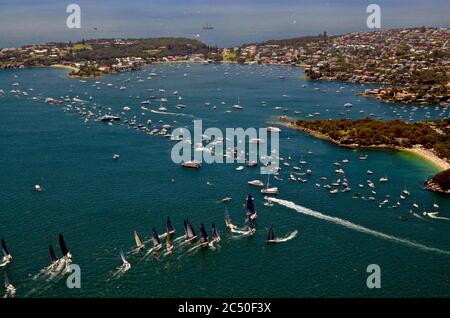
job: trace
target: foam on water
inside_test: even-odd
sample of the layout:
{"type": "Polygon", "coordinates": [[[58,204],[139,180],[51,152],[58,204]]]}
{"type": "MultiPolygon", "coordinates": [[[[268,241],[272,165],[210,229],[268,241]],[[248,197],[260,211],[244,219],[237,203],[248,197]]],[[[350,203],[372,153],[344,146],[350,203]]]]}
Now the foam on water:
{"type": "Polygon", "coordinates": [[[269,198],[269,200],[276,203],[286,207],[294,210],[300,213],[330,222],[337,224],[356,231],[374,236],[380,238],[398,243],[425,251],[440,253],[441,254],[450,255],[450,251],[439,249],[440,248],[431,247],[402,238],[397,237],[390,235],[374,230],[365,227],[351,222],[347,220],[327,215],[296,204],[290,201],[274,198],[269,198]]]}

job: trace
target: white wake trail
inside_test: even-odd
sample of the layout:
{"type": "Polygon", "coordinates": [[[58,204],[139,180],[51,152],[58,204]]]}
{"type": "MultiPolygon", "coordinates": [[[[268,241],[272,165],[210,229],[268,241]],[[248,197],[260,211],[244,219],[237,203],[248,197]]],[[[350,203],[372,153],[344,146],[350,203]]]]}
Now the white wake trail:
{"type": "Polygon", "coordinates": [[[412,247],[425,251],[435,252],[441,254],[450,255],[450,251],[444,250],[437,248],[431,247],[418,243],[402,238],[400,238],[393,236],[374,230],[365,227],[351,222],[347,220],[327,215],[321,213],[302,206],[298,205],[293,202],[285,200],[274,198],[269,198],[269,200],[278,204],[297,211],[297,212],[343,226],[359,232],[367,234],[412,247]]]}
{"type": "Polygon", "coordinates": [[[439,212],[429,212],[425,214],[427,215],[425,216],[427,216],[433,219],[449,220],[450,220],[450,218],[444,217],[442,217],[438,216],[439,212]]]}
{"type": "Polygon", "coordinates": [[[293,239],[297,236],[298,232],[298,230],[294,230],[293,232],[288,235],[284,237],[278,238],[273,239],[275,240],[270,240],[270,242],[275,243],[287,242],[288,241],[293,239]]]}
{"type": "Polygon", "coordinates": [[[194,117],[194,116],[190,114],[180,113],[175,113],[163,111],[149,110],[153,113],[165,115],[180,116],[190,117],[194,117]]]}

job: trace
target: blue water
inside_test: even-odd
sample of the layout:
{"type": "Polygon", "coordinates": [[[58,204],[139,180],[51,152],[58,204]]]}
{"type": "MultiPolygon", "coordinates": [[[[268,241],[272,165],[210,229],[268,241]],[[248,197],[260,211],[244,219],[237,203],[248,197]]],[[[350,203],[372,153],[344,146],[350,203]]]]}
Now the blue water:
{"type": "MultiPolygon", "coordinates": [[[[4,236],[14,258],[6,269],[19,297],[345,297],[386,297],[445,296],[449,295],[450,259],[449,220],[414,217],[408,213],[414,201],[420,205],[418,211],[432,211],[432,203],[439,203],[441,217],[450,218],[450,198],[423,190],[423,181],[438,171],[435,167],[411,154],[388,151],[346,149],[283,127],[280,137],[280,154],[286,159],[291,156],[290,167],[282,166],[281,181],[271,180],[280,190],[279,198],[330,216],[334,216],[391,236],[422,244],[440,251],[431,251],[349,228],[338,222],[324,220],[275,203],[270,207],[265,205],[260,191],[247,185],[248,180],[259,178],[258,169],[235,170],[237,164],[204,165],[197,171],[183,169],[171,161],[170,154],[173,143],[167,138],[149,135],[131,128],[122,122],[111,125],[86,119],[75,108],[97,114],[119,114],[123,119],[135,116],[138,124],[151,119],[157,128],[164,124],[191,129],[193,119],[202,119],[204,128],[265,127],[280,114],[303,119],[316,112],[315,118],[363,118],[373,113],[375,118],[414,120],[448,117],[448,109],[391,105],[354,95],[368,86],[336,82],[307,82],[301,69],[271,66],[174,64],[153,66],[138,72],[111,75],[83,82],[65,77],[66,71],[58,69],[9,70],[0,72],[0,86],[5,92],[0,98],[1,123],[0,128],[0,234],[4,236]],[[172,256],[153,256],[143,259],[139,255],[126,254],[133,267],[121,277],[112,277],[121,262],[118,255],[121,248],[128,252],[134,245],[133,230],[149,239],[153,225],[162,233],[169,214],[179,235],[183,235],[182,220],[188,216],[197,233],[202,221],[208,229],[214,221],[223,237],[219,248],[189,253],[188,248],[177,246],[172,256]],[[64,278],[58,280],[32,279],[41,269],[49,264],[48,243],[57,246],[57,234],[63,232],[75,263],[81,266],[81,289],[67,289],[64,278]],[[241,205],[248,193],[254,194],[258,217],[256,234],[250,238],[228,234],[223,221],[225,204],[218,202],[227,195],[234,199],[226,205],[235,223],[243,227],[245,215],[241,205]],[[324,188],[316,188],[315,183],[326,184],[319,178],[327,177],[330,184],[335,178],[333,162],[349,159],[350,163],[342,164],[353,192],[332,195],[324,188]],[[159,88],[166,89],[168,112],[185,114],[181,116],[157,114],[141,109],[140,102],[152,95],[159,96],[159,88]],[[366,288],[366,269],[369,264],[378,264],[381,268],[382,289],[374,290],[366,288]],[[290,241],[269,246],[265,243],[266,231],[273,224],[277,237],[299,230],[298,236],[290,241]],[[353,199],[351,195],[358,191],[368,197],[368,188],[358,189],[368,178],[376,182],[376,201],[353,199]],[[289,181],[288,177],[295,165],[314,171],[306,183],[289,181]],[[86,103],[67,101],[58,106],[45,104],[45,97],[65,99],[77,97],[86,103]],[[412,193],[397,210],[390,207],[405,187],[412,193]],[[390,203],[380,209],[378,205],[387,194],[391,195],[390,203]],[[239,99],[244,109],[239,111],[230,108],[239,99]],[[32,187],[39,183],[45,190],[37,194],[32,187]],[[382,184],[377,181],[383,175],[389,176],[389,182],[382,184]],[[343,105],[348,102],[354,105],[347,114],[343,105]],[[180,111],[174,107],[180,102],[188,106],[180,111]],[[368,161],[357,160],[361,154],[369,154],[368,161]],[[183,99],[179,102],[171,92],[176,90],[183,99]],[[114,153],[121,154],[118,161],[111,160],[114,153]],[[10,90],[26,91],[28,95],[14,93],[10,90]],[[151,71],[160,75],[147,79],[151,71]],[[274,110],[278,106],[290,109],[286,111],[274,110]],[[306,166],[298,164],[300,159],[307,160],[306,166]],[[123,113],[123,106],[129,106],[131,111],[123,113]],[[398,220],[403,215],[408,217],[407,221],[398,220]],[[368,168],[375,173],[367,177],[368,168]]],[[[153,99],[147,108],[156,110],[160,104],[153,99]]]]}

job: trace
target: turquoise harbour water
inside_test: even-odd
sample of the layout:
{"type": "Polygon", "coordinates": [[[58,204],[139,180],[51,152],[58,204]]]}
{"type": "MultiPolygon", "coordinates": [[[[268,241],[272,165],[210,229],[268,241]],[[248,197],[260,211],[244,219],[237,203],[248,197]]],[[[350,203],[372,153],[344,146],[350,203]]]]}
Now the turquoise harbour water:
{"type": "MultiPolygon", "coordinates": [[[[345,102],[353,103],[349,118],[361,118],[373,113],[375,118],[415,120],[448,116],[448,109],[419,107],[411,114],[413,108],[386,104],[354,95],[368,86],[336,82],[306,82],[299,68],[267,66],[160,64],[137,72],[106,76],[84,82],[66,77],[67,71],[59,69],[33,69],[0,71],[0,86],[5,92],[0,98],[0,221],[0,234],[4,236],[14,259],[5,269],[17,290],[16,297],[417,297],[447,297],[450,293],[450,220],[409,215],[413,202],[419,203],[418,213],[432,210],[433,203],[440,204],[440,217],[450,218],[450,198],[423,190],[423,181],[437,172],[437,168],[410,154],[388,151],[345,149],[283,127],[280,137],[280,154],[286,159],[291,155],[290,168],[282,164],[281,181],[273,180],[280,192],[279,198],[339,219],[321,218],[316,214],[309,215],[281,205],[265,206],[259,189],[248,186],[247,181],[262,178],[254,167],[236,171],[237,164],[204,165],[197,171],[183,169],[171,161],[170,154],[173,143],[159,136],[151,136],[120,123],[111,125],[86,119],[68,106],[69,101],[55,107],[44,102],[45,97],[83,99],[86,111],[120,114],[123,119],[137,116],[137,123],[145,123],[150,117],[157,128],[164,124],[192,129],[192,119],[203,119],[203,128],[212,127],[267,127],[267,123],[280,115],[302,118],[317,112],[320,118],[342,118],[345,102]],[[172,256],[161,255],[143,259],[137,255],[126,254],[133,267],[121,277],[112,277],[120,264],[119,250],[129,251],[134,247],[133,230],[149,239],[153,225],[162,233],[169,214],[179,237],[183,232],[183,218],[188,217],[197,232],[202,221],[210,231],[211,222],[217,223],[222,239],[218,248],[188,252],[189,248],[177,246],[172,256]],[[41,269],[49,264],[48,243],[56,247],[59,232],[64,234],[75,263],[81,266],[81,289],[67,289],[64,278],[59,280],[32,279],[41,269]],[[243,226],[245,215],[242,204],[247,194],[253,194],[258,215],[256,234],[251,238],[229,234],[223,222],[225,205],[236,225],[243,226]],[[332,194],[315,183],[326,184],[319,178],[327,176],[329,184],[336,179],[334,161],[350,160],[342,166],[353,192],[332,194]],[[166,89],[168,112],[186,114],[182,116],[154,113],[141,109],[140,102],[152,95],[159,96],[159,88],[166,89]],[[382,289],[372,290],[366,287],[366,269],[369,264],[380,264],[382,289]],[[265,244],[267,230],[273,224],[276,236],[284,236],[298,229],[298,237],[286,242],[272,245],[265,244]],[[375,182],[377,194],[375,202],[351,198],[356,191],[368,196],[368,188],[357,188],[369,178],[375,182]],[[294,165],[313,172],[306,183],[294,182],[287,179],[294,165]],[[390,208],[405,187],[412,193],[398,209],[390,208]],[[380,209],[378,205],[388,193],[391,202],[380,209]],[[239,96],[243,111],[231,110],[239,96]],[[227,205],[218,201],[229,195],[234,199],[227,205]],[[32,187],[39,183],[45,191],[37,194],[32,187]],[[390,178],[387,183],[377,182],[384,174],[390,178]],[[188,106],[180,111],[174,107],[180,102],[188,106]],[[176,90],[183,99],[179,102],[171,92],[176,90]],[[364,227],[350,227],[342,219],[364,227]],[[26,91],[28,95],[14,94],[11,90],[26,91]],[[358,160],[360,154],[368,154],[368,160],[358,160]],[[121,115],[123,106],[129,106],[131,110],[121,115]],[[275,110],[277,106],[290,109],[286,112],[275,110]],[[114,153],[120,154],[120,160],[111,160],[114,153]],[[151,80],[147,78],[150,72],[158,73],[151,80]],[[400,221],[399,216],[408,216],[408,221],[400,221]],[[307,165],[299,165],[300,159],[307,160],[307,165]],[[375,173],[371,176],[365,174],[368,169],[375,173]],[[388,236],[374,234],[371,230],[383,233],[388,236]],[[435,250],[422,247],[414,243],[422,244],[435,250]]],[[[157,110],[159,103],[153,99],[147,108],[157,110]]]]}

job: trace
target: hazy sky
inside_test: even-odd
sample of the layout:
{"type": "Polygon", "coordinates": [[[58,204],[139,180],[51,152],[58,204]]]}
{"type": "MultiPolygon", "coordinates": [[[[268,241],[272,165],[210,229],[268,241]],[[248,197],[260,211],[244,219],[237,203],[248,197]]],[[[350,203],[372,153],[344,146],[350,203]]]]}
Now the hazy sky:
{"type": "Polygon", "coordinates": [[[333,1],[311,0],[182,0],[36,0],[0,0],[0,47],[4,47],[53,41],[75,41],[84,38],[115,37],[142,37],[167,36],[198,37],[209,44],[223,47],[256,41],[305,35],[314,35],[326,30],[330,34],[340,34],[348,32],[366,30],[366,6],[371,3],[380,4],[382,11],[382,28],[389,28],[423,26],[450,27],[450,0],[372,0],[368,1],[354,0],[333,1]],[[66,25],[67,15],[66,8],[69,3],[75,3],[81,6],[81,29],[68,29],[66,25]],[[203,30],[202,26],[208,23],[214,25],[214,30],[203,30]]]}

